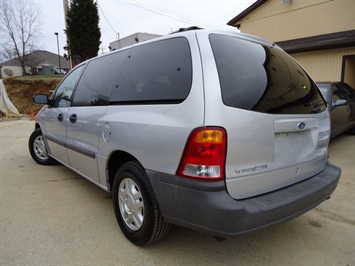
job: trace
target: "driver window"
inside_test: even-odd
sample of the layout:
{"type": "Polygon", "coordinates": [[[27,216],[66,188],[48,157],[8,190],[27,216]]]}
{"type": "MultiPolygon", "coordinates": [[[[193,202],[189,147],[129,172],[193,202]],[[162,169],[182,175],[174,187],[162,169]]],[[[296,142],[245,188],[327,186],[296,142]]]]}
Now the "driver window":
{"type": "Polygon", "coordinates": [[[85,65],[81,65],[67,75],[56,90],[53,99],[53,107],[67,107],[71,105],[71,97],[76,84],[79,79],[83,69],[85,65]]]}
{"type": "Polygon", "coordinates": [[[333,86],[333,95],[332,99],[334,103],[335,102],[338,100],[344,99],[345,100],[346,98],[344,94],[342,92],[338,84],[334,85],[333,86]]]}
{"type": "Polygon", "coordinates": [[[348,98],[348,99],[352,99],[355,98],[355,90],[351,89],[353,88],[348,85],[349,84],[343,83],[342,85],[342,89],[344,93],[348,98]]]}

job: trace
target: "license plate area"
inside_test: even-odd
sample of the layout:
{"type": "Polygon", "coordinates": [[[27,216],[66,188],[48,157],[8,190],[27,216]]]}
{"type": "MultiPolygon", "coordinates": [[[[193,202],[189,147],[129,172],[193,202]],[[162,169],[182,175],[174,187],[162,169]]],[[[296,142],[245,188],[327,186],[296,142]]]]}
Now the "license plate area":
{"type": "Polygon", "coordinates": [[[275,133],[275,140],[274,163],[279,166],[282,165],[288,165],[303,162],[312,157],[312,155],[316,148],[316,142],[314,139],[315,130],[306,130],[308,131],[292,132],[287,132],[275,133]]]}

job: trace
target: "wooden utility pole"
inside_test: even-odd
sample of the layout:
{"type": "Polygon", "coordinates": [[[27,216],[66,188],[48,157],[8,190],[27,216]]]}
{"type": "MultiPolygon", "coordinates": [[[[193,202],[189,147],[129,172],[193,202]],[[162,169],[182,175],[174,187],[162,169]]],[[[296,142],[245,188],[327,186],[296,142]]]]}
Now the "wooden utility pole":
{"type": "MultiPolygon", "coordinates": [[[[67,21],[66,21],[68,9],[68,0],[63,0],[64,15],[65,27],[65,34],[67,31],[67,21]]],[[[66,38],[67,50],[69,62],[69,69],[70,71],[73,67],[71,55],[69,43],[67,36],[67,34],[66,33],[66,38]]]]}

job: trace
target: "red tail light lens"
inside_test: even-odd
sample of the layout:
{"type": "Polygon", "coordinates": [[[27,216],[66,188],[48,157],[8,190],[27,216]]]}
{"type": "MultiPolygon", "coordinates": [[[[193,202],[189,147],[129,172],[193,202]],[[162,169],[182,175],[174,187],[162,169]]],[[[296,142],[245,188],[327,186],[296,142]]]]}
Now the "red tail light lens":
{"type": "Polygon", "coordinates": [[[199,128],[194,130],[190,135],[187,142],[178,168],[176,174],[181,176],[209,180],[217,180],[224,179],[225,175],[225,164],[226,150],[227,136],[226,132],[223,128],[211,127],[204,128],[199,128]]]}

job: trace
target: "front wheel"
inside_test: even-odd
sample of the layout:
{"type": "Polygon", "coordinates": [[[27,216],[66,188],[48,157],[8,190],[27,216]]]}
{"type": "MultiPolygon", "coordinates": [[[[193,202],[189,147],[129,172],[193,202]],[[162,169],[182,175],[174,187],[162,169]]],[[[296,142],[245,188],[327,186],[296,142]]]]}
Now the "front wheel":
{"type": "Polygon", "coordinates": [[[28,142],[29,150],[31,156],[38,164],[45,165],[52,165],[56,163],[56,161],[52,158],[48,156],[47,150],[42,132],[40,128],[36,128],[32,133],[29,139],[29,144],[28,142]]]}
{"type": "Polygon", "coordinates": [[[122,165],[116,174],[113,185],[113,205],[117,221],[124,235],[134,244],[140,246],[146,246],[155,242],[163,238],[169,231],[171,225],[165,222],[160,212],[159,207],[149,180],[143,168],[135,162],[130,162],[122,165]]]}

